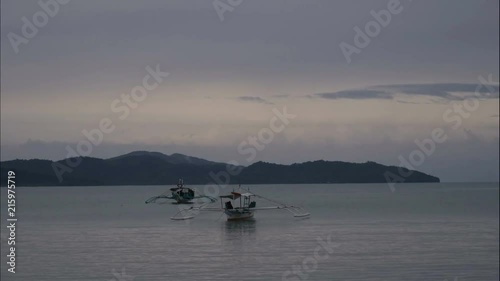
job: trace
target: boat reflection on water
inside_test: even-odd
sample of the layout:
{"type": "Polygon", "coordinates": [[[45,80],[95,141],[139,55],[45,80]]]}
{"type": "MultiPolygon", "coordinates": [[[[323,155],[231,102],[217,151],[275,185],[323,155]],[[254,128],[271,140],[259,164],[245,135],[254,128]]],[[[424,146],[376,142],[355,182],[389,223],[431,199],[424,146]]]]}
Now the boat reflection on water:
{"type": "Polygon", "coordinates": [[[223,233],[225,241],[237,241],[253,239],[256,237],[256,227],[257,223],[255,219],[251,218],[246,220],[234,221],[224,221],[223,224],[224,229],[223,233]]]}

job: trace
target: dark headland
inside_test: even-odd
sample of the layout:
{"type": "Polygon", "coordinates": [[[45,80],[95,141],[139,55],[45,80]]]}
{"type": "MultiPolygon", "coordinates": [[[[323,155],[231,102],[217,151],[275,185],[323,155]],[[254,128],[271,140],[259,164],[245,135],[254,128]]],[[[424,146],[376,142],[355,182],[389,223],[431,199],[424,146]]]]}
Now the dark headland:
{"type": "MultiPolygon", "coordinates": [[[[229,166],[224,163],[215,162],[180,154],[167,155],[156,152],[137,151],[113,158],[105,159],[86,157],[72,158],[56,161],[34,159],[28,160],[15,160],[0,162],[2,179],[10,171],[14,171],[16,175],[16,185],[21,186],[70,186],[101,185],[175,185],[179,178],[184,178],[186,184],[192,185],[197,184],[220,183],[224,184],[227,180],[225,176],[229,175],[229,170],[234,174],[230,176],[230,184],[295,184],[318,183],[387,183],[387,175],[396,176],[408,183],[415,182],[440,182],[439,178],[417,171],[412,171],[409,176],[402,178],[400,174],[408,175],[408,170],[394,166],[387,166],[373,162],[355,163],[322,160],[284,165],[262,162],[257,162],[248,166],[229,166]],[[57,177],[54,167],[60,173],[62,181],[57,177]],[[73,168],[67,163],[78,164],[73,168]]],[[[2,186],[7,184],[7,180],[1,180],[2,186]]]]}

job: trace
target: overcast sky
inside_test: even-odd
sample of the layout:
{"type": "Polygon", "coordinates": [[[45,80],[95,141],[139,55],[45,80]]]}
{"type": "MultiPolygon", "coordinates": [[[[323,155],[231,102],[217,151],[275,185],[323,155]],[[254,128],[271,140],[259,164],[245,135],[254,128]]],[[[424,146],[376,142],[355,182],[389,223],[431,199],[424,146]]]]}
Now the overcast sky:
{"type": "Polygon", "coordinates": [[[361,162],[372,161],[390,165],[400,165],[400,156],[407,159],[418,147],[414,141],[430,138],[434,129],[442,129],[447,137],[415,168],[439,177],[444,181],[499,181],[499,114],[498,110],[499,52],[499,1],[416,1],[402,0],[388,22],[363,46],[355,44],[356,26],[363,30],[375,17],[369,12],[386,10],[392,1],[302,1],[267,1],[242,0],[240,4],[235,0],[203,1],[73,0],[66,4],[58,4],[57,11],[43,24],[42,8],[37,1],[1,1],[1,160],[40,158],[58,160],[66,157],[66,145],[74,146],[84,138],[82,131],[96,129],[103,118],[109,118],[115,127],[112,133],[104,133],[103,142],[93,148],[91,156],[106,158],[137,150],[159,151],[167,154],[182,153],[217,161],[235,160],[244,166],[259,160],[286,164],[320,159],[361,162]],[[284,106],[296,117],[249,161],[247,155],[238,152],[238,145],[271,124],[274,109],[282,111],[284,106]],[[113,102],[142,84],[148,66],[170,74],[125,116],[112,109],[113,102]],[[453,111],[466,100],[479,104],[461,115],[453,111]],[[26,37],[26,22],[38,22],[37,32],[26,37]],[[347,59],[340,46],[344,43],[357,49],[347,59]]]}

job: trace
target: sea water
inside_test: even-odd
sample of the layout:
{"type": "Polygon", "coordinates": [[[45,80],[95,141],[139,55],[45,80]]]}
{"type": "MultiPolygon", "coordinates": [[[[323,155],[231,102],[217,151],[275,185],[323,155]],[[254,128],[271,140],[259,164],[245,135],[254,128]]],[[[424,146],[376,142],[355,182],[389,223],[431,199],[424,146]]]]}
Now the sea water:
{"type": "MultiPolygon", "coordinates": [[[[257,211],[254,220],[242,222],[227,222],[220,212],[203,212],[190,221],[174,221],[170,219],[181,207],[173,204],[145,204],[145,200],[166,191],[171,186],[32,187],[17,187],[16,192],[16,274],[7,271],[8,240],[6,188],[2,188],[1,211],[1,280],[8,280],[240,280],[455,280],[499,280],[499,183],[435,183],[429,184],[398,184],[393,192],[386,184],[250,185],[251,192],[291,204],[303,206],[312,215],[308,218],[295,218],[285,210],[257,211]]],[[[270,202],[257,198],[257,207],[272,206],[270,202]]],[[[238,188],[230,185],[220,192],[226,193],[238,188]]],[[[191,186],[203,193],[204,186],[191,186]]]]}

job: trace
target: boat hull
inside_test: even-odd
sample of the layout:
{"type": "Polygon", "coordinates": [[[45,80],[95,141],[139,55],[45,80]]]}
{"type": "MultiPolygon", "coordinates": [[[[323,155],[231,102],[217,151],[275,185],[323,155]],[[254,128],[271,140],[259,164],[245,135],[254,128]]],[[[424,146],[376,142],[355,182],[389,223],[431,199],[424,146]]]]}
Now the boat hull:
{"type": "Polygon", "coordinates": [[[187,199],[181,198],[177,197],[179,198],[175,198],[177,204],[188,204],[192,203],[191,200],[193,199],[187,199]]]}
{"type": "Polygon", "coordinates": [[[228,221],[240,220],[244,220],[253,218],[254,214],[254,212],[248,211],[230,210],[226,210],[225,212],[228,221]]]}

